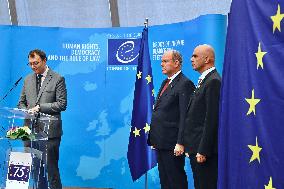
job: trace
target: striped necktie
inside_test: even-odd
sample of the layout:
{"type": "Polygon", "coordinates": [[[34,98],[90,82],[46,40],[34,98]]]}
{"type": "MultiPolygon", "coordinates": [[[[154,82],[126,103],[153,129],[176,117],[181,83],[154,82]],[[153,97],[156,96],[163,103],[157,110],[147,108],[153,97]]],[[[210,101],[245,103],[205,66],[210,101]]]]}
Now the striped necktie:
{"type": "Polygon", "coordinates": [[[198,80],[197,88],[199,88],[202,81],[202,79],[200,77],[198,80]]]}

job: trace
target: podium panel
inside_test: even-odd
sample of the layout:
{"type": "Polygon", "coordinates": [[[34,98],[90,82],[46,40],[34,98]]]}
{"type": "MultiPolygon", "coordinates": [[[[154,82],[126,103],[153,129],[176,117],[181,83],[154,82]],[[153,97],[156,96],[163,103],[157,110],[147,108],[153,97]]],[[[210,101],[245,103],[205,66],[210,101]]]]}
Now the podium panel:
{"type": "Polygon", "coordinates": [[[39,189],[39,181],[45,180],[47,183],[46,166],[46,144],[45,142],[48,138],[48,129],[51,120],[57,120],[52,116],[40,113],[36,114],[31,114],[26,110],[11,108],[0,108],[0,189],[39,189]]]}
{"type": "Polygon", "coordinates": [[[6,185],[6,189],[19,189],[28,188],[29,186],[29,182],[32,165],[32,158],[31,153],[23,152],[19,152],[11,151],[9,154],[8,172],[7,174],[6,185]]]}

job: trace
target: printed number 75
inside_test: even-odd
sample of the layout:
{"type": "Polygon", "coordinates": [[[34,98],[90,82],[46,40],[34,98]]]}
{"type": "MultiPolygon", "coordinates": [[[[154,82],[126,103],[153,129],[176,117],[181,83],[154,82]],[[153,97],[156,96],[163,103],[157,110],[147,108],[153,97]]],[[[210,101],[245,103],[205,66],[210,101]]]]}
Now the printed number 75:
{"type": "Polygon", "coordinates": [[[14,177],[16,177],[20,178],[24,176],[25,174],[24,169],[26,169],[26,167],[20,167],[16,166],[14,167],[16,170],[14,174],[14,177]]]}

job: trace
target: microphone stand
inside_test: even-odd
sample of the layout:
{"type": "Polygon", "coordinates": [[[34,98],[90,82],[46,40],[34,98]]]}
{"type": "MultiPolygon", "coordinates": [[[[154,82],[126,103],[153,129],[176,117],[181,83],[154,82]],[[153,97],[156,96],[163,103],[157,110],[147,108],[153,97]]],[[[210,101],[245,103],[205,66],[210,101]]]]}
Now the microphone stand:
{"type": "Polygon", "coordinates": [[[20,77],[15,83],[13,86],[5,95],[0,101],[0,104],[8,95],[8,93],[9,95],[12,90],[13,92],[13,89],[17,87],[18,83],[22,80],[22,77],[20,77]]]}

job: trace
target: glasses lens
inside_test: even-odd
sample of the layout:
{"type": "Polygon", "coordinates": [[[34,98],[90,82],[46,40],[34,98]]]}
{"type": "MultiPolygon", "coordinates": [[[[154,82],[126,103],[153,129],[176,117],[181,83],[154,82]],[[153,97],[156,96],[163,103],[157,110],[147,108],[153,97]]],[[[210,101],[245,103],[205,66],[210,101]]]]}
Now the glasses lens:
{"type": "Polygon", "coordinates": [[[34,62],[29,62],[28,65],[31,66],[36,66],[41,62],[36,61],[34,62]]]}

